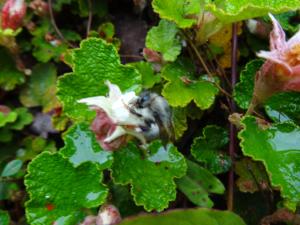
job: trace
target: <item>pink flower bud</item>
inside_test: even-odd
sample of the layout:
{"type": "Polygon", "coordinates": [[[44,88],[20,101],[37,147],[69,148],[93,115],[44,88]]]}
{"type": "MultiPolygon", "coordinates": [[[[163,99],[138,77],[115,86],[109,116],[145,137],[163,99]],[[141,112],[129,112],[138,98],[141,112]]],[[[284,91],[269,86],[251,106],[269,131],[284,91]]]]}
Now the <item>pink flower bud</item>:
{"type": "Polygon", "coordinates": [[[49,7],[48,3],[42,0],[34,0],[30,2],[29,7],[30,8],[34,11],[33,12],[39,16],[44,16],[48,14],[49,12],[49,7]]]}
{"type": "Polygon", "coordinates": [[[120,223],[122,219],[120,214],[117,208],[113,205],[105,205],[100,208],[100,209],[97,216],[93,216],[91,215],[87,216],[84,220],[80,225],[116,225],[120,223]]]}
{"type": "Polygon", "coordinates": [[[117,208],[113,205],[106,205],[102,207],[101,208],[98,214],[96,221],[96,225],[115,225],[120,223],[122,219],[121,220],[121,216],[117,208]]]}
{"type": "Polygon", "coordinates": [[[286,42],[286,37],[284,31],[277,20],[270,14],[271,19],[273,24],[273,29],[270,35],[270,51],[261,51],[257,54],[258,56],[267,59],[263,65],[256,75],[255,87],[254,91],[254,95],[259,103],[263,102],[265,100],[272,95],[277,92],[284,91],[296,91],[300,92],[300,30],[290,39],[286,42]]]}
{"type": "Polygon", "coordinates": [[[143,54],[147,61],[150,62],[161,63],[162,61],[162,56],[157,52],[153,50],[146,48],[143,49],[143,54]]]}
{"type": "Polygon", "coordinates": [[[2,30],[11,28],[10,29],[14,30],[18,29],[21,25],[24,17],[26,13],[26,2],[25,4],[24,0],[7,0],[4,5],[2,9],[1,17],[2,23],[2,30]]]}
{"type": "Polygon", "coordinates": [[[107,114],[107,113],[100,108],[98,108],[94,107],[95,110],[97,114],[93,122],[92,121],[91,129],[96,135],[97,140],[103,149],[112,151],[117,149],[126,144],[126,136],[121,136],[111,141],[107,141],[106,139],[116,131],[117,126],[107,114]]]}

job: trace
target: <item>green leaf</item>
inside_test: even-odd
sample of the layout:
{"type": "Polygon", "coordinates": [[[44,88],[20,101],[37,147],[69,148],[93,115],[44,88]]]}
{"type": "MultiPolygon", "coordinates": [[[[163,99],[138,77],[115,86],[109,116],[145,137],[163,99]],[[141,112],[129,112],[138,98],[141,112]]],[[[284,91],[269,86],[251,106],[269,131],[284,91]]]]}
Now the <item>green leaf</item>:
{"type": "Polygon", "coordinates": [[[241,192],[248,192],[253,193],[260,190],[264,190],[268,188],[269,187],[268,182],[268,176],[263,165],[264,164],[258,163],[260,162],[255,162],[247,158],[242,159],[242,160],[235,162],[235,171],[238,176],[239,174],[239,177],[236,183],[238,187],[241,192]]]}
{"type": "Polygon", "coordinates": [[[114,23],[108,22],[106,22],[102,24],[98,27],[98,30],[97,30],[100,36],[107,41],[110,40],[112,40],[115,34],[115,28],[113,24],[114,23]]]}
{"type": "Polygon", "coordinates": [[[107,195],[107,188],[101,183],[102,175],[96,165],[91,163],[85,163],[76,168],[75,169],[68,159],[63,158],[60,154],[50,154],[48,151],[41,154],[30,163],[28,167],[28,173],[25,178],[25,185],[30,198],[26,203],[26,215],[28,222],[33,225],[51,225],[54,223],[66,225],[70,225],[77,224],[82,217],[82,208],[88,208],[97,207],[104,202],[107,195]]]}
{"type": "Polygon", "coordinates": [[[0,210],[0,224],[3,225],[9,225],[10,221],[10,219],[9,215],[7,211],[0,210]]]}
{"type": "Polygon", "coordinates": [[[256,72],[259,70],[263,63],[263,61],[259,59],[255,60],[253,60],[247,63],[243,71],[241,72],[240,77],[240,82],[235,85],[233,96],[235,101],[238,105],[239,107],[243,109],[247,109],[249,107],[252,97],[254,89],[254,81],[256,72]]]}
{"type": "Polygon", "coordinates": [[[52,124],[55,130],[60,131],[65,131],[68,126],[70,122],[70,120],[68,116],[63,113],[59,114],[52,116],[51,120],[52,122],[52,124]]]}
{"type": "Polygon", "coordinates": [[[85,162],[95,162],[98,166],[100,170],[102,170],[111,166],[113,158],[112,157],[112,152],[103,150],[100,146],[96,139],[95,134],[90,130],[88,125],[83,123],[73,125],[65,134],[63,138],[66,145],[61,149],[60,153],[67,157],[72,164],[76,167],[85,162]]]}
{"type": "Polygon", "coordinates": [[[0,127],[2,127],[6,126],[7,130],[8,129],[20,130],[23,129],[25,125],[27,125],[31,123],[33,118],[31,114],[30,112],[29,114],[28,109],[20,107],[22,108],[17,108],[10,112],[6,114],[0,112],[0,127]]]}
{"type": "Polygon", "coordinates": [[[11,182],[7,181],[3,181],[1,182],[0,183],[0,200],[11,200],[13,197],[14,193],[15,193],[21,189],[16,185],[18,184],[11,182]]]}
{"type": "Polygon", "coordinates": [[[42,106],[44,112],[48,112],[54,108],[59,106],[59,104],[55,94],[56,94],[56,69],[54,65],[49,63],[50,64],[38,64],[33,68],[31,76],[29,81],[26,85],[22,90],[20,96],[20,100],[23,105],[27,107],[31,107],[42,106]]]}
{"type": "Polygon", "coordinates": [[[211,208],[213,205],[213,203],[209,197],[209,193],[224,194],[225,188],[220,180],[213,175],[207,170],[203,168],[197,164],[191,161],[187,160],[188,169],[186,176],[181,178],[176,181],[178,187],[188,198],[192,202],[197,206],[211,208]]]}
{"type": "Polygon", "coordinates": [[[21,160],[15,159],[17,160],[13,160],[6,164],[6,165],[3,170],[1,174],[2,177],[7,177],[15,175],[21,168],[23,163],[21,160]]]}
{"type": "Polygon", "coordinates": [[[265,166],[269,176],[272,186],[280,189],[282,198],[296,204],[300,202],[300,145],[298,140],[300,139],[300,128],[293,124],[288,122],[282,123],[278,123],[268,127],[260,127],[255,117],[248,116],[242,120],[243,128],[238,135],[241,140],[240,145],[244,154],[247,156],[251,157],[255,160],[261,161],[265,166]]]}
{"type": "Polygon", "coordinates": [[[32,114],[28,112],[28,109],[26,108],[21,107],[19,108],[14,109],[14,113],[15,112],[17,113],[17,117],[16,121],[15,121],[11,124],[9,126],[10,129],[18,130],[22,130],[24,127],[24,126],[28,125],[32,122],[33,118],[32,114]]]}
{"type": "Polygon", "coordinates": [[[297,9],[300,8],[299,0],[284,0],[286,1],[278,0],[263,0],[265,1],[257,0],[229,0],[225,1],[221,0],[216,0],[206,5],[206,9],[215,15],[221,22],[226,23],[231,23],[252,18],[259,17],[268,14],[269,12],[275,14],[297,9]]]}
{"type": "Polygon", "coordinates": [[[217,174],[226,172],[230,169],[231,165],[231,159],[225,152],[219,151],[227,145],[229,141],[228,134],[227,130],[217,126],[213,125],[207,125],[203,130],[203,136],[195,138],[192,145],[191,149],[191,153],[199,162],[203,163],[204,167],[214,174],[217,174]]]}
{"type": "Polygon", "coordinates": [[[47,42],[42,35],[41,36],[37,36],[32,39],[32,43],[34,47],[32,54],[37,60],[43,63],[45,63],[53,59],[56,61],[59,61],[63,53],[67,51],[68,47],[65,43],[61,43],[56,40],[50,41],[52,42],[47,42]]]}
{"type": "Polygon", "coordinates": [[[264,104],[266,112],[271,119],[276,122],[293,121],[298,124],[300,124],[300,93],[296,92],[284,92],[282,93],[276,94],[267,99],[266,103],[264,104]]]}
{"type": "Polygon", "coordinates": [[[168,81],[165,85],[162,91],[162,95],[166,98],[170,105],[176,107],[184,107],[193,100],[200,109],[207,109],[214,103],[215,97],[218,93],[218,89],[214,85],[214,84],[204,77],[196,78],[195,77],[193,64],[187,59],[177,59],[174,63],[168,64],[163,68],[162,73],[162,77],[168,81]],[[180,90],[180,95],[178,94],[180,90]]]}
{"type": "Polygon", "coordinates": [[[0,142],[8,142],[12,140],[13,134],[11,130],[6,127],[4,128],[0,128],[0,142]]]}
{"type": "Polygon", "coordinates": [[[197,15],[200,14],[201,7],[200,0],[153,0],[152,2],[152,6],[155,12],[159,14],[161,18],[167,19],[173,21],[181,28],[188,28],[197,23],[197,15]]]}
{"type": "Polygon", "coordinates": [[[14,60],[11,56],[5,49],[0,47],[0,59],[1,57],[0,64],[0,88],[2,88],[6,91],[9,91],[14,89],[16,85],[19,85],[25,82],[24,74],[17,70],[16,65],[15,67],[16,63],[14,60]]]}
{"type": "Polygon", "coordinates": [[[169,143],[165,148],[160,141],[153,141],[148,147],[146,152],[136,147],[133,143],[129,143],[128,146],[118,151],[114,152],[114,160],[112,168],[112,173],[115,183],[120,184],[132,184],[131,192],[137,205],[143,205],[147,211],[155,210],[160,211],[168,207],[169,201],[175,200],[176,194],[176,186],[173,179],[182,177],[186,171],[186,163],[183,155],[177,151],[176,147],[169,143]]]}
{"type": "Polygon", "coordinates": [[[94,38],[90,38],[81,42],[81,47],[73,51],[73,62],[74,64],[73,73],[66,74],[59,79],[57,96],[58,96],[63,105],[64,111],[66,114],[75,119],[91,119],[96,113],[87,109],[89,108],[84,104],[77,103],[78,100],[83,98],[95,96],[104,95],[107,93],[107,86],[103,83],[107,80],[114,84],[118,85],[122,91],[130,90],[141,91],[141,76],[133,67],[121,65],[119,57],[116,50],[113,45],[107,43],[103,40],[94,38]]]}
{"type": "Polygon", "coordinates": [[[131,195],[129,185],[126,186],[114,184],[110,187],[110,192],[112,196],[112,197],[111,201],[113,205],[117,207],[122,217],[125,217],[137,214],[143,210],[142,207],[140,207],[136,206],[131,195]]]}
{"type": "Polygon", "coordinates": [[[142,76],[142,87],[146,89],[148,89],[152,88],[155,84],[160,82],[161,80],[161,79],[160,75],[154,73],[154,71],[152,66],[150,63],[142,61],[137,62],[131,63],[129,64],[131,65],[137,69],[142,76]]]}
{"type": "Polygon", "coordinates": [[[146,47],[153,50],[161,53],[165,61],[175,61],[178,55],[180,54],[181,50],[181,44],[180,39],[178,35],[179,29],[177,28],[175,23],[165,20],[161,20],[158,25],[157,27],[152,27],[148,32],[146,38],[146,47]]]}
{"type": "Polygon", "coordinates": [[[16,121],[17,117],[18,116],[16,112],[10,111],[12,112],[10,112],[6,114],[7,113],[0,112],[0,127],[4,127],[6,124],[11,123],[16,121]]]}
{"type": "Polygon", "coordinates": [[[175,139],[178,140],[184,133],[187,129],[188,128],[187,119],[187,110],[186,108],[175,107],[172,111],[172,119],[174,130],[175,135],[175,139]]]}
{"type": "Polygon", "coordinates": [[[169,225],[173,224],[184,225],[217,225],[246,225],[242,219],[237,215],[229,211],[220,211],[202,208],[197,209],[179,210],[175,210],[171,211],[161,214],[148,214],[139,216],[132,218],[125,219],[118,225],[169,225]]]}
{"type": "Polygon", "coordinates": [[[54,34],[52,25],[49,19],[44,19],[39,21],[38,22],[36,28],[30,33],[35,37],[33,37],[31,42],[34,48],[33,47],[32,53],[35,58],[39,61],[45,63],[53,59],[56,61],[59,61],[63,53],[67,51],[68,47],[68,45],[67,44],[62,42],[58,40],[55,34],[54,34]],[[50,34],[50,41],[45,38],[46,34],[48,37],[50,34]]]}
{"type": "MultiPolygon", "coordinates": [[[[74,30],[62,29],[60,30],[66,40],[75,42],[76,41],[80,41],[82,39],[79,33],[75,32],[74,30]]],[[[71,48],[70,50],[72,50],[71,48]]]]}

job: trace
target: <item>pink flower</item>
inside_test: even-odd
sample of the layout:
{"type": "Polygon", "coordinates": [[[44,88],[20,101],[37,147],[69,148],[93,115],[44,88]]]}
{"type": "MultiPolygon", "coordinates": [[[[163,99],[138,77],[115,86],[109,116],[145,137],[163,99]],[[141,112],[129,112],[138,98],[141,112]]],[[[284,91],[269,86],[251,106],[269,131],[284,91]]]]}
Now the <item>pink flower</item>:
{"type": "Polygon", "coordinates": [[[278,21],[272,16],[274,15],[268,14],[271,18],[273,25],[273,29],[270,35],[270,51],[260,51],[257,55],[260,57],[267,59],[267,60],[260,70],[260,76],[273,76],[274,82],[277,82],[276,87],[276,89],[280,89],[284,91],[300,91],[300,30],[290,39],[286,42],[286,37],[284,32],[278,21]]]}
{"type": "Polygon", "coordinates": [[[247,112],[248,113],[252,112],[256,106],[262,103],[274,94],[279,92],[286,91],[296,91],[300,92],[300,31],[297,32],[290,40],[286,41],[286,37],[284,32],[278,21],[270,14],[269,15],[273,24],[273,29],[270,34],[270,51],[260,51],[257,55],[260,57],[267,59],[260,69],[256,73],[253,97],[249,108],[247,112]]]}
{"type": "Polygon", "coordinates": [[[92,131],[96,134],[97,139],[102,148],[106,150],[115,150],[126,144],[128,140],[129,136],[134,136],[138,138],[142,143],[146,143],[145,138],[141,133],[140,126],[144,124],[143,119],[137,116],[130,111],[130,107],[131,103],[135,101],[139,97],[133,92],[127,92],[123,94],[117,85],[112,84],[109,82],[105,82],[109,88],[109,93],[108,97],[102,96],[98,96],[86,98],[80,100],[77,102],[87,104],[91,109],[95,110],[97,114],[91,126],[92,131]]]}
{"type": "Polygon", "coordinates": [[[122,219],[120,214],[117,208],[113,205],[103,205],[99,211],[97,216],[87,216],[83,222],[79,225],[116,225],[120,223],[122,219]]]}
{"type": "Polygon", "coordinates": [[[26,4],[24,0],[7,0],[4,5],[2,9],[1,15],[2,27],[3,30],[8,29],[17,30],[21,25],[23,21],[23,19],[26,13],[26,4]]]}

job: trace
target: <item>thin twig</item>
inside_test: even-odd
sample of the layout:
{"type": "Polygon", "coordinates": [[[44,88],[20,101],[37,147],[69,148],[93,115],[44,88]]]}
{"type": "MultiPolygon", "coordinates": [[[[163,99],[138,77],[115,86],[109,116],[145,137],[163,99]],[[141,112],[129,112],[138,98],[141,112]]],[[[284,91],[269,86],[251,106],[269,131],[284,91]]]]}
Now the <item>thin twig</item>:
{"type": "Polygon", "coordinates": [[[218,69],[220,70],[220,74],[218,74],[222,77],[223,77],[227,84],[230,88],[232,90],[233,88],[231,87],[231,83],[227,77],[225,72],[224,69],[223,69],[215,55],[213,54],[210,48],[206,43],[205,45],[206,49],[209,54],[210,54],[217,66],[217,70],[218,69]]]}
{"type": "MultiPolygon", "coordinates": [[[[231,83],[232,87],[234,87],[237,81],[237,46],[238,42],[237,37],[237,25],[235,22],[232,26],[232,47],[231,68],[231,83]]],[[[229,170],[228,181],[228,192],[227,205],[227,209],[232,211],[233,210],[234,180],[234,175],[233,166],[230,171],[229,170]]],[[[231,123],[230,124],[230,135],[229,154],[233,164],[234,166],[234,157],[236,150],[235,151],[236,145],[236,130],[235,126],[231,123]]],[[[231,99],[231,108],[234,113],[236,110],[236,106],[233,99],[231,99]]]]}
{"type": "Polygon", "coordinates": [[[52,0],[48,0],[49,10],[50,19],[53,26],[56,32],[62,41],[66,43],[66,44],[70,46],[68,47],[76,48],[76,46],[75,46],[66,40],[65,38],[57,26],[54,16],[53,11],[52,4],[52,0]]]}
{"type": "MultiPolygon", "coordinates": [[[[214,65],[213,66],[213,68],[218,76],[219,76],[221,80],[222,82],[222,78],[224,79],[227,84],[230,88],[231,91],[232,89],[231,84],[227,78],[226,74],[222,67],[220,65],[216,57],[212,52],[210,48],[206,43],[204,46],[204,49],[207,55],[209,55],[213,58],[210,61],[213,65],[215,63],[217,67],[216,69],[214,65]]],[[[225,95],[227,104],[228,104],[227,106],[230,110],[230,112],[232,112],[230,99],[232,98],[230,97],[225,95]]]]}
{"type": "Polygon", "coordinates": [[[136,55],[132,55],[120,54],[120,57],[123,58],[134,58],[143,59],[144,57],[136,55]]]}
{"type": "MultiPolygon", "coordinates": [[[[213,76],[207,66],[205,62],[197,48],[194,44],[192,40],[191,41],[187,35],[185,35],[186,38],[191,47],[195,53],[201,64],[206,72],[211,79],[213,76]]],[[[216,82],[212,82],[225,96],[230,97],[232,96],[218,84],[216,82]]]]}
{"type": "Polygon", "coordinates": [[[213,76],[212,75],[207,66],[204,60],[199,52],[197,48],[194,44],[192,40],[186,35],[185,36],[188,42],[194,51],[196,55],[203,67],[206,72],[209,76],[213,76]]]}
{"type": "Polygon", "coordinates": [[[88,38],[88,36],[90,32],[92,21],[92,4],[91,0],[88,0],[88,4],[89,12],[88,19],[87,28],[86,35],[88,38]]]}

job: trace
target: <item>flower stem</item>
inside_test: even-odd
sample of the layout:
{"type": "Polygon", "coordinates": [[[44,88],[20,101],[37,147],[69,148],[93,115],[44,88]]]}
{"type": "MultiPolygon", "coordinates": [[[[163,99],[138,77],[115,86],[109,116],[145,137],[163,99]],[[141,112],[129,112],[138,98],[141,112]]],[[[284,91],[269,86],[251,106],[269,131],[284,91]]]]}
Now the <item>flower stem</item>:
{"type": "MultiPolygon", "coordinates": [[[[231,86],[234,87],[236,83],[237,79],[237,46],[238,42],[237,37],[237,25],[235,22],[232,26],[232,46],[231,67],[231,86]]],[[[233,198],[234,192],[234,174],[233,167],[232,167],[228,175],[228,188],[227,205],[227,209],[232,211],[233,209],[233,202],[234,196],[233,198]]],[[[236,136],[236,129],[234,125],[230,123],[230,137],[229,154],[232,161],[233,166],[234,164],[234,157],[236,149],[236,141],[237,143],[236,136]]],[[[232,112],[233,114],[236,110],[236,106],[233,99],[231,99],[231,105],[232,112]]]]}
{"type": "MultiPolygon", "coordinates": [[[[206,64],[203,58],[197,48],[193,42],[188,36],[188,35],[183,34],[186,38],[191,47],[195,54],[197,58],[203,67],[205,71],[210,78],[214,77],[213,76],[206,64]]],[[[213,85],[217,87],[221,93],[222,92],[225,96],[229,97],[232,97],[227,91],[220,86],[217,82],[213,82],[213,85]]]]}
{"type": "Polygon", "coordinates": [[[50,20],[55,31],[61,40],[66,43],[69,47],[73,48],[77,47],[75,46],[71,43],[67,41],[59,29],[56,23],[54,16],[52,5],[52,0],[48,0],[49,10],[50,20]]]}
{"type": "Polygon", "coordinates": [[[92,11],[92,4],[91,0],[88,0],[88,8],[89,12],[88,17],[87,29],[86,33],[86,37],[88,37],[91,29],[92,19],[93,14],[92,11]]]}

